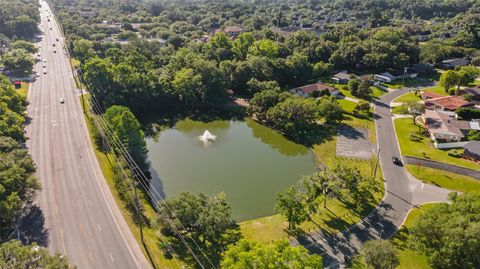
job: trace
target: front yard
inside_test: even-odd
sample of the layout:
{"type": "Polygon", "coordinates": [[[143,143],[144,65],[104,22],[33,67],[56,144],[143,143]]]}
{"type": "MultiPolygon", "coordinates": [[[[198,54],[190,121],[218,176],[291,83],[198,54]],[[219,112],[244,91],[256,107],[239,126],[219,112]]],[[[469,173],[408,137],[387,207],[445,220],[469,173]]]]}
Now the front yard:
{"type": "MultiPolygon", "coordinates": [[[[420,101],[421,99],[419,92],[416,96],[414,92],[410,92],[408,93],[403,95],[394,100],[394,102],[403,102],[416,101],[420,101]]],[[[423,89],[424,92],[433,92],[442,95],[448,95],[443,88],[444,87],[437,86],[432,87],[423,89]]]]}
{"type": "Polygon", "coordinates": [[[453,157],[448,155],[448,151],[434,148],[431,140],[423,135],[423,128],[413,124],[412,119],[405,118],[401,119],[397,119],[394,121],[397,135],[401,150],[402,155],[422,158],[464,167],[472,169],[478,170],[478,164],[474,162],[465,159],[453,157]],[[421,141],[414,141],[410,140],[410,134],[418,134],[424,137],[421,141]]]}
{"type": "MultiPolygon", "coordinates": [[[[425,136],[419,133],[419,127],[413,125],[412,120],[407,118],[395,119],[395,126],[399,143],[401,149],[402,155],[422,158],[440,162],[464,167],[472,169],[478,170],[478,164],[474,162],[465,159],[453,157],[448,155],[449,151],[434,148],[429,138],[425,137],[419,141],[414,141],[410,140],[410,134],[420,134],[417,136],[425,136]]],[[[415,165],[406,165],[406,169],[414,176],[420,180],[432,184],[445,188],[462,192],[480,192],[480,180],[466,176],[441,170],[434,169],[415,165]]]]}

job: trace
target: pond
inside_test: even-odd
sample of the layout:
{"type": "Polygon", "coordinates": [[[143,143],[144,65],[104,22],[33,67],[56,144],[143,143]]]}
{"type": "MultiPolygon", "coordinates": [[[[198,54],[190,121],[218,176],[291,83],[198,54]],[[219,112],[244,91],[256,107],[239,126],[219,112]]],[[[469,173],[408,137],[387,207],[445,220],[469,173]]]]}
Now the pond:
{"type": "Polygon", "coordinates": [[[232,208],[234,218],[239,221],[270,215],[273,213],[276,193],[284,190],[295,183],[304,175],[310,174],[314,169],[314,162],[312,154],[308,148],[288,140],[278,133],[250,119],[240,120],[214,120],[205,122],[188,119],[183,119],[176,122],[173,127],[163,130],[154,137],[147,138],[147,144],[152,175],[152,186],[168,198],[187,191],[194,192],[204,192],[210,196],[224,191],[232,208]],[[204,134],[207,129],[216,139],[201,141],[200,136],[204,134]]]}

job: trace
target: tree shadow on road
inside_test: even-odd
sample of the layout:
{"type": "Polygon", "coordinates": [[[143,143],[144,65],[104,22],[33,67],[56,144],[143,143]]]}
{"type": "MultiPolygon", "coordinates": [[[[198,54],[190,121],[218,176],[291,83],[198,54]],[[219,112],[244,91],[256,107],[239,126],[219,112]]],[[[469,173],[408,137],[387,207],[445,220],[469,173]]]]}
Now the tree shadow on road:
{"type": "Polygon", "coordinates": [[[16,238],[19,234],[19,238],[23,243],[28,244],[35,242],[39,245],[44,247],[48,247],[48,231],[45,227],[45,218],[43,212],[40,207],[36,205],[32,205],[29,209],[28,213],[20,220],[21,225],[19,228],[19,233],[13,236],[16,238]]]}

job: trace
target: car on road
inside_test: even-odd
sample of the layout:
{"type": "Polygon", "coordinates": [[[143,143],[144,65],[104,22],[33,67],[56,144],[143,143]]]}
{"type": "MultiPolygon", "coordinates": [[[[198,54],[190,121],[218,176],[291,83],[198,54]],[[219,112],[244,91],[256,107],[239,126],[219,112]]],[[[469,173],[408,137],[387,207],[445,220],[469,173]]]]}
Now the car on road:
{"type": "Polygon", "coordinates": [[[59,41],[59,38],[56,38],[56,41],[59,41]]]}
{"type": "Polygon", "coordinates": [[[45,69],[43,69],[43,74],[47,74],[47,70],[45,69]]]}
{"type": "Polygon", "coordinates": [[[54,50],[53,53],[56,53],[56,50],[54,50]]]}
{"type": "Polygon", "coordinates": [[[63,104],[65,102],[63,98],[60,98],[60,103],[63,104]]]}
{"type": "Polygon", "coordinates": [[[46,63],[46,59],[44,59],[43,62],[46,63]]]}
{"type": "Polygon", "coordinates": [[[54,47],[57,45],[54,43],[53,46],[54,47]]]}
{"type": "Polygon", "coordinates": [[[51,30],[52,30],[51,26],[50,29],[51,30]]]}
{"type": "Polygon", "coordinates": [[[395,157],[392,157],[392,162],[397,165],[399,166],[403,166],[403,164],[401,160],[397,157],[393,156],[395,157]]]}

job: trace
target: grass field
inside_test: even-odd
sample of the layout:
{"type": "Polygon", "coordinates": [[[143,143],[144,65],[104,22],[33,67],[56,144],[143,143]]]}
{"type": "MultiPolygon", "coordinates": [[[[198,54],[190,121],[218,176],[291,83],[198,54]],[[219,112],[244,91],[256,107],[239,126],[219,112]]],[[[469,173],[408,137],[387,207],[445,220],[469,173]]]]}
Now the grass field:
{"type": "MultiPolygon", "coordinates": [[[[357,223],[375,207],[383,197],[383,182],[380,168],[378,167],[376,178],[372,183],[376,186],[377,191],[374,191],[374,198],[364,205],[361,212],[355,212],[350,205],[345,204],[337,200],[328,200],[327,205],[327,209],[321,209],[319,213],[313,216],[313,222],[306,222],[299,226],[305,232],[319,229],[329,234],[337,233],[357,223]]],[[[289,238],[285,230],[288,226],[286,219],[277,213],[276,215],[246,221],[240,224],[243,235],[247,238],[263,242],[267,242],[282,238],[289,238]]],[[[320,144],[314,145],[313,149],[313,153],[317,162],[332,168],[337,164],[347,165],[355,167],[359,169],[361,173],[367,176],[371,176],[375,161],[374,157],[369,161],[356,160],[352,159],[336,157],[336,138],[320,144]]],[[[373,121],[359,119],[348,115],[344,122],[352,126],[357,127],[369,128],[370,134],[369,138],[374,144],[376,140],[373,121]]]]}
{"type": "MultiPolygon", "coordinates": [[[[154,268],[182,268],[179,261],[175,259],[169,259],[165,258],[161,249],[160,248],[159,231],[151,227],[145,227],[143,231],[145,244],[142,244],[141,240],[139,227],[134,222],[131,214],[126,207],[125,203],[121,200],[120,196],[115,187],[113,176],[113,169],[112,162],[113,158],[112,154],[106,154],[100,151],[94,143],[93,145],[95,154],[102,170],[104,176],[108,184],[118,206],[129,227],[143,252],[154,268]]],[[[89,111],[88,95],[84,95],[86,102],[80,102],[85,104],[84,110],[87,113],[84,113],[92,143],[94,142],[93,133],[93,124],[89,117],[95,117],[89,111]]],[[[147,200],[143,199],[142,204],[145,211],[145,215],[152,220],[156,220],[156,213],[151,205],[147,200]]]]}
{"type": "Polygon", "coordinates": [[[342,99],[338,99],[337,101],[344,111],[348,113],[352,113],[354,111],[354,107],[355,109],[357,103],[348,100],[342,99]]]}
{"type": "Polygon", "coordinates": [[[430,139],[426,138],[420,141],[416,142],[409,139],[411,133],[419,133],[419,127],[414,125],[413,124],[411,119],[395,119],[395,126],[399,143],[401,149],[402,155],[406,156],[410,156],[422,158],[431,160],[460,166],[478,170],[478,164],[474,162],[464,159],[460,158],[456,158],[448,155],[448,151],[437,149],[432,146],[434,145],[427,145],[431,143],[430,139]]]}
{"type": "Polygon", "coordinates": [[[21,88],[16,91],[19,93],[20,97],[21,96],[26,99],[27,97],[28,92],[29,84],[28,82],[21,82],[21,88]]]}
{"type": "Polygon", "coordinates": [[[406,167],[409,172],[418,179],[428,183],[449,189],[461,192],[471,192],[480,193],[480,181],[474,178],[445,171],[431,168],[414,165],[407,165],[406,167]]]}
{"type": "MultiPolygon", "coordinates": [[[[416,101],[420,101],[421,99],[420,94],[416,95],[412,92],[409,92],[395,99],[394,102],[403,102],[416,101]]],[[[447,94],[442,87],[438,86],[433,86],[435,87],[426,88],[422,91],[429,92],[433,92],[442,95],[447,95],[447,94]]]]}

